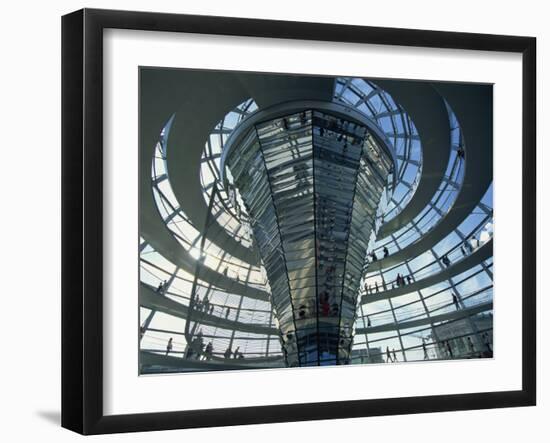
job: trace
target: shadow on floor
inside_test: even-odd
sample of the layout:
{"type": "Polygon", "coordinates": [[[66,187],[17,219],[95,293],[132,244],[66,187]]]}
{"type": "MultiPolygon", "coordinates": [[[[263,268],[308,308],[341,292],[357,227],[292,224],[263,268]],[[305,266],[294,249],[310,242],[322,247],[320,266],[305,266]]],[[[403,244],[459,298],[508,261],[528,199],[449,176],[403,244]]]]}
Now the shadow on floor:
{"type": "Polygon", "coordinates": [[[36,411],[36,415],[48,422],[57,426],[61,425],[61,415],[60,411],[51,410],[49,411],[36,411]]]}

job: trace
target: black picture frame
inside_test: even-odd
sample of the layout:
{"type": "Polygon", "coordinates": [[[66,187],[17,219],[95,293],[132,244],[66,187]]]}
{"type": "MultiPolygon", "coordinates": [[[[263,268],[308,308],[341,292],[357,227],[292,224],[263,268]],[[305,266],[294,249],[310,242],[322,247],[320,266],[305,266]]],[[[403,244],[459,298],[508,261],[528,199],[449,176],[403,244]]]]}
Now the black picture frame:
{"type": "Polygon", "coordinates": [[[83,9],[64,16],[62,20],[62,426],[83,434],[95,434],[340,418],[525,406],[536,405],[536,38],[524,37],[281,21],[157,13],[83,9]],[[395,398],[230,408],[106,416],[103,412],[103,345],[102,341],[103,283],[103,146],[103,30],[107,28],[342,42],[522,53],[522,180],[523,186],[522,229],[522,390],[395,398]]]}

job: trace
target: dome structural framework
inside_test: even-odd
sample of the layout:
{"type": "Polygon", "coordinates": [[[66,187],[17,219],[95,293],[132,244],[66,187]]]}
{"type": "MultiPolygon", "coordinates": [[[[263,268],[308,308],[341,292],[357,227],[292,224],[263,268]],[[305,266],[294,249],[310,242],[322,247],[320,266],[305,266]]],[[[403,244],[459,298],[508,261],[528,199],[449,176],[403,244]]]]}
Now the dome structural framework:
{"type": "Polygon", "coordinates": [[[144,72],[143,107],[141,141],[140,162],[140,373],[154,373],[278,367],[287,366],[284,338],[272,302],[272,291],[242,194],[224,186],[220,167],[225,143],[246,120],[280,103],[309,100],[343,104],[361,114],[382,135],[396,159],[395,180],[391,185],[392,196],[384,214],[380,214],[378,236],[368,249],[369,257],[362,270],[350,338],[349,364],[491,357],[493,332],[492,241],[492,89],[489,85],[439,84],[416,82],[213,72],[150,72],[144,72]],[[161,88],[170,86],[175,92],[168,101],[161,88]],[[428,122],[442,122],[432,133],[428,122]],[[416,94],[420,103],[410,103],[416,94]]]}

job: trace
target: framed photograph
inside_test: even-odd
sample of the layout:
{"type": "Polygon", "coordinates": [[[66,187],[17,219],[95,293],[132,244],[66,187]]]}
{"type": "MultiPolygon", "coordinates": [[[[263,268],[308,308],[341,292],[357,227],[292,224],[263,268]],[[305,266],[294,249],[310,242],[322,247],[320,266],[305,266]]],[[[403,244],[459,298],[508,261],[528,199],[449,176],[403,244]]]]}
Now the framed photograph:
{"type": "Polygon", "coordinates": [[[93,434],[536,405],[535,271],[536,257],[535,38],[235,18],[83,9],[62,19],[62,255],[62,426],[83,434],[93,434]]]}

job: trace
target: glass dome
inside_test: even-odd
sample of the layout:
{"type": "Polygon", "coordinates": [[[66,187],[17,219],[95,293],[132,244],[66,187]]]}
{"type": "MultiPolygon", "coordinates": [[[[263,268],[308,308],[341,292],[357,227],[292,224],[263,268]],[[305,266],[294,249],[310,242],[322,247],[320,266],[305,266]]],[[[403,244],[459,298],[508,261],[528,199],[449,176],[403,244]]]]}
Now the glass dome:
{"type": "MultiPolygon", "coordinates": [[[[150,190],[143,198],[151,199],[150,212],[142,216],[140,243],[140,374],[239,369],[289,367],[286,318],[293,320],[294,331],[303,303],[278,304],[267,254],[258,236],[258,214],[250,210],[250,195],[234,184],[238,181],[235,171],[225,172],[223,155],[240,130],[242,143],[254,144],[257,138],[272,136],[274,130],[295,135],[271,145],[267,154],[281,156],[284,150],[294,163],[287,181],[295,188],[300,179],[304,185],[293,205],[291,230],[304,229],[304,222],[316,227],[314,205],[308,218],[308,202],[315,203],[312,175],[315,154],[306,161],[298,161],[307,151],[292,150],[293,143],[316,152],[311,137],[323,137],[311,108],[285,117],[263,119],[265,111],[297,99],[322,101],[327,106],[344,107],[357,115],[389,152],[384,203],[375,205],[373,227],[365,233],[365,251],[354,267],[356,276],[342,270],[342,285],[353,297],[345,337],[350,347],[345,358],[315,358],[313,364],[364,364],[493,357],[493,227],[492,146],[477,146],[475,137],[468,136],[469,120],[478,117],[467,108],[451,90],[468,85],[347,78],[320,78],[245,73],[236,84],[251,85],[225,99],[219,95],[231,90],[234,74],[219,74],[219,82],[228,86],[192,91],[181,109],[172,111],[158,131],[158,141],[149,154],[150,175],[140,177],[141,185],[150,190]],[[252,132],[244,130],[254,118],[258,123],[252,132]],[[354,278],[356,285],[345,279],[354,278]]],[[[300,260],[317,262],[323,253],[320,240],[313,240],[300,260]]],[[[312,304],[317,326],[324,307],[318,296],[312,304]]],[[[292,293],[302,298],[308,289],[295,285],[292,293]]],[[[318,277],[312,283],[314,294],[323,292],[318,277]]],[[[341,149],[345,141],[336,135],[330,142],[341,149]]],[[[272,186],[263,190],[270,199],[278,198],[272,186]]],[[[342,241],[346,248],[359,243],[342,241]]],[[[372,200],[372,187],[365,193],[372,200]]],[[[287,273],[286,286],[293,284],[287,273]]]]}

